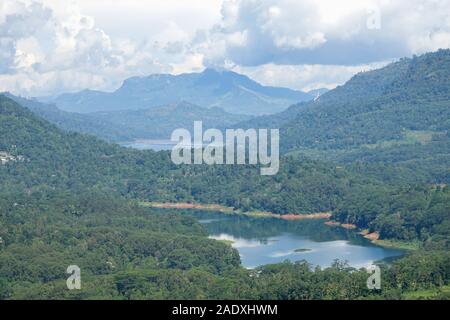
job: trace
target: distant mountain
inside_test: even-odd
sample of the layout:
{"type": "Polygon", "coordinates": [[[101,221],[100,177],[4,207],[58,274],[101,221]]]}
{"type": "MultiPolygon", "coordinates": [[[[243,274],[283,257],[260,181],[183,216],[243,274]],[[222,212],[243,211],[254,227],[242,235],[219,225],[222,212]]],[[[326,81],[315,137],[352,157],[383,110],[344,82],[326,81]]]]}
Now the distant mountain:
{"type": "Polygon", "coordinates": [[[98,112],[86,114],[66,112],[53,105],[46,104],[5,93],[4,95],[29,109],[39,116],[67,131],[71,131],[90,134],[108,141],[118,142],[131,141],[137,139],[169,139],[174,129],[185,128],[192,131],[194,121],[202,120],[204,128],[220,128],[231,126],[240,121],[251,118],[251,116],[230,114],[219,108],[203,108],[183,101],[179,103],[151,108],[151,109],[98,112]]]}
{"type": "MultiPolygon", "coordinates": [[[[178,128],[184,128],[193,131],[193,125],[194,121],[202,120],[204,128],[220,128],[224,126],[231,126],[243,119],[250,119],[251,116],[230,114],[219,108],[204,108],[182,101],[182,102],[156,107],[149,109],[106,112],[98,112],[90,114],[84,114],[97,123],[110,123],[116,130],[120,128],[120,134],[109,140],[122,141],[129,141],[137,139],[169,139],[173,131],[178,128]]],[[[107,137],[112,135],[111,129],[101,132],[90,131],[94,134],[100,137],[107,137]]]]}
{"type": "Polygon", "coordinates": [[[249,120],[244,120],[235,124],[233,127],[246,129],[251,128],[273,128],[280,129],[290,121],[296,117],[301,109],[310,105],[308,102],[301,102],[303,103],[296,104],[289,107],[285,110],[279,113],[271,115],[264,115],[255,117],[249,120]]]}
{"type": "MultiPolygon", "coordinates": [[[[109,144],[90,136],[64,132],[7,97],[0,95],[0,150],[13,156],[22,155],[26,161],[11,162],[6,166],[0,166],[0,190],[22,190],[26,193],[37,191],[47,192],[69,190],[75,193],[91,188],[103,189],[115,196],[119,194],[135,199],[142,200],[179,202],[194,201],[202,203],[217,203],[247,210],[251,209],[284,213],[296,212],[303,213],[331,211],[348,191],[351,183],[359,185],[363,183],[378,185],[377,181],[366,181],[365,177],[355,176],[348,172],[336,169],[334,165],[304,159],[300,161],[286,158],[281,161],[279,176],[260,176],[259,166],[244,165],[228,166],[221,165],[177,166],[171,161],[169,152],[140,151],[109,144]]],[[[182,108],[196,108],[185,104],[182,108]]],[[[0,208],[7,203],[0,201],[0,208]]],[[[172,110],[177,110],[179,106],[174,106],[172,110]]]]}
{"type": "Polygon", "coordinates": [[[38,101],[15,96],[5,92],[4,95],[21,105],[29,109],[36,115],[54,124],[63,130],[90,134],[95,135],[105,140],[112,141],[119,141],[127,139],[126,135],[123,135],[123,129],[113,125],[113,124],[108,121],[99,121],[99,119],[88,114],[84,114],[72,113],[60,110],[54,105],[47,104],[38,102],[38,101]]]}
{"type": "Polygon", "coordinates": [[[177,103],[182,101],[208,108],[221,108],[230,113],[254,115],[271,114],[282,111],[292,104],[313,99],[315,95],[310,94],[285,88],[263,86],[247,77],[230,71],[219,71],[211,69],[207,69],[201,73],[191,73],[178,75],[156,74],[145,77],[135,77],[127,79],[119,89],[111,93],[98,91],[86,90],[76,93],[63,94],[55,98],[42,98],[41,101],[54,103],[60,108],[65,111],[81,113],[88,113],[102,111],[109,111],[146,109],[158,106],[177,103]]]}

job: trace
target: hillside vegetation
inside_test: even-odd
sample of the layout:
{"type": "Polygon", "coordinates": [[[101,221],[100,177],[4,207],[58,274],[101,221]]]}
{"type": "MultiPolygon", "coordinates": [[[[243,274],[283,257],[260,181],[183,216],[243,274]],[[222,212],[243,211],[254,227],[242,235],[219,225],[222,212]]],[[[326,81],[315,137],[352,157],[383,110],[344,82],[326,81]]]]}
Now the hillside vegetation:
{"type": "Polygon", "coordinates": [[[450,150],[450,50],[442,50],[409,59],[402,59],[381,69],[358,74],[345,84],[324,94],[315,101],[298,104],[277,115],[260,117],[234,125],[238,127],[268,127],[281,129],[280,143],[285,153],[305,155],[312,158],[349,164],[359,162],[370,164],[372,173],[378,166],[391,166],[390,171],[403,171],[408,170],[413,179],[430,183],[449,182],[450,150]]]}
{"type": "Polygon", "coordinates": [[[315,105],[302,105],[297,117],[287,124],[283,132],[293,139],[291,154],[280,159],[280,172],[274,176],[261,176],[258,166],[175,166],[168,152],[140,151],[123,148],[87,135],[63,131],[7,97],[0,95],[0,152],[12,159],[0,165],[0,299],[53,299],[58,298],[99,299],[358,299],[447,298],[450,275],[450,189],[446,184],[449,166],[444,146],[448,145],[448,50],[408,60],[404,60],[373,73],[358,75],[346,85],[323,95],[315,105]],[[333,220],[354,224],[368,232],[378,233],[383,240],[417,243],[418,251],[383,268],[383,288],[378,291],[367,290],[367,271],[354,269],[339,260],[327,269],[314,268],[305,262],[276,264],[247,271],[240,265],[239,253],[228,244],[208,239],[204,228],[195,220],[173,211],[139,207],[138,201],[217,203],[244,211],[255,210],[298,214],[331,211],[333,220]],[[84,290],[69,292],[65,285],[67,265],[78,264],[83,270],[84,290]],[[318,155],[328,151],[339,164],[309,159],[305,155],[318,155]],[[343,115],[336,115],[332,106],[343,115]],[[337,126],[330,125],[334,117],[337,126]]]}
{"type": "Polygon", "coordinates": [[[258,166],[247,165],[243,166],[174,165],[171,161],[169,152],[138,151],[126,149],[97,140],[88,136],[72,133],[65,133],[43,120],[36,118],[31,112],[5,97],[0,97],[0,136],[0,150],[23,156],[27,160],[0,167],[1,184],[7,190],[26,190],[31,193],[52,190],[82,190],[94,188],[131,199],[164,202],[185,202],[216,203],[246,211],[257,210],[284,214],[289,213],[297,214],[333,211],[337,219],[376,231],[389,230],[381,233],[384,237],[404,239],[424,238],[436,233],[436,225],[446,224],[450,218],[446,203],[448,199],[449,188],[423,185],[419,194],[424,193],[429,197],[438,192],[444,196],[435,198],[444,203],[437,210],[437,217],[434,221],[428,217],[429,204],[426,197],[416,210],[422,210],[426,224],[413,217],[417,214],[410,209],[408,199],[417,197],[416,187],[405,186],[401,183],[387,183],[378,178],[381,174],[364,175],[365,169],[359,171],[303,158],[283,157],[281,161],[279,174],[272,176],[260,176],[258,166]],[[397,227],[406,229],[413,228],[404,234],[398,232],[397,227]],[[401,216],[394,224],[392,218],[400,212],[401,216]],[[389,210],[378,207],[387,204],[389,210]],[[375,208],[366,211],[367,206],[375,208]],[[358,208],[356,213],[350,208],[358,208]],[[381,220],[386,214],[388,219],[381,220]]]}
{"type": "Polygon", "coordinates": [[[145,77],[135,77],[126,79],[120,88],[113,92],[106,92],[86,90],[80,92],[63,94],[55,98],[41,99],[45,102],[52,102],[65,111],[84,113],[103,111],[133,110],[146,109],[169,104],[175,104],[184,101],[207,108],[220,108],[230,113],[251,115],[272,114],[285,110],[290,104],[313,99],[314,95],[285,88],[264,86],[243,75],[234,72],[222,70],[207,69],[200,73],[189,73],[177,75],[163,74],[156,74],[145,77]]]}

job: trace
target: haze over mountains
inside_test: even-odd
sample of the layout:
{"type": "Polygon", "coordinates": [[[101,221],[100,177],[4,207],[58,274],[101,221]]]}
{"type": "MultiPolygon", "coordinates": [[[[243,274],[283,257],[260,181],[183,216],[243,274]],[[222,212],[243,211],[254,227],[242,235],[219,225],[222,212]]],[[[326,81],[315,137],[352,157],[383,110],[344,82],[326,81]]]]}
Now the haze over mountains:
{"type": "Polygon", "coordinates": [[[307,93],[281,88],[263,86],[243,75],[228,71],[221,71],[207,69],[201,73],[193,73],[176,76],[165,74],[159,74],[141,78],[136,77],[126,80],[118,90],[112,93],[88,90],[77,93],[67,93],[55,98],[27,99],[8,94],[6,95],[21,104],[29,108],[35,113],[65,130],[91,134],[106,140],[117,142],[132,141],[138,139],[169,139],[172,131],[178,128],[192,128],[194,121],[201,120],[206,128],[211,127],[217,128],[230,127],[238,122],[251,119],[254,115],[278,112],[299,101],[311,100],[324,91],[324,88],[307,93]]]}
{"type": "MultiPolygon", "coordinates": [[[[231,92],[238,87],[235,83],[247,84],[247,88],[252,84],[257,88],[275,92],[289,92],[285,96],[294,99],[295,95],[290,90],[263,87],[243,76],[230,72],[220,72],[209,70],[199,74],[189,74],[177,76],[156,75],[145,78],[131,78],[115,93],[99,93],[95,95],[91,90],[84,98],[82,94],[66,94],[56,99],[57,107],[9,96],[18,102],[32,109],[35,113],[66,130],[89,133],[110,141],[130,141],[136,139],[168,139],[173,130],[180,127],[191,128],[194,120],[203,120],[206,127],[265,128],[281,128],[281,145],[284,152],[300,151],[322,159],[336,160],[352,158],[359,159],[366,157],[378,159],[380,153],[375,157],[368,154],[375,149],[391,148],[393,153],[399,145],[403,148],[419,143],[421,147],[430,147],[448,137],[450,112],[448,106],[450,85],[449,80],[450,49],[408,59],[402,59],[381,69],[357,74],[345,84],[312,100],[298,103],[277,114],[260,116],[252,119],[248,116],[231,114],[215,107],[206,108],[185,101],[140,109],[147,97],[162,94],[164,88],[172,90],[183,87],[188,91],[188,83],[197,83],[197,87],[231,88],[231,92]],[[73,113],[57,109],[69,102],[71,106],[65,109],[96,110],[104,108],[95,101],[113,101],[112,110],[87,113],[73,113]],[[128,97],[130,102],[121,102],[119,96],[128,97]],[[131,109],[113,111],[124,105],[131,109]],[[162,83],[157,91],[157,82],[162,83]]],[[[167,101],[174,97],[167,93],[167,101]]]]}
{"type": "Polygon", "coordinates": [[[344,85],[323,95],[317,100],[305,106],[299,107],[296,117],[283,125],[285,146],[290,149],[295,149],[299,147],[309,147],[325,149],[347,147],[356,147],[368,144],[372,145],[384,141],[401,140],[408,131],[431,131],[436,134],[446,134],[450,128],[450,110],[449,106],[450,96],[450,50],[442,50],[438,52],[399,61],[381,69],[356,75],[344,85]]]}
{"type": "Polygon", "coordinates": [[[18,103],[28,108],[37,115],[65,130],[70,131],[90,134],[105,140],[115,142],[127,142],[142,139],[169,139],[174,129],[181,128],[192,130],[194,121],[202,120],[205,128],[216,128],[226,126],[231,126],[240,121],[251,118],[251,116],[230,114],[219,108],[205,108],[182,101],[178,103],[155,107],[148,109],[85,113],[74,113],[61,110],[54,105],[45,104],[37,101],[14,96],[10,94],[4,94],[18,103]]]}
{"type": "Polygon", "coordinates": [[[284,88],[264,86],[243,75],[229,71],[220,71],[212,69],[207,69],[200,73],[190,73],[177,75],[163,74],[156,74],[145,77],[135,77],[127,79],[120,88],[113,92],[106,92],[86,90],[80,92],[63,94],[55,98],[44,98],[40,101],[55,103],[61,110],[80,113],[88,113],[100,111],[109,111],[147,109],[153,107],[177,103],[184,101],[206,108],[220,108],[230,113],[252,115],[272,114],[283,111],[290,105],[303,101],[311,100],[317,95],[316,91],[311,94],[284,88]]]}

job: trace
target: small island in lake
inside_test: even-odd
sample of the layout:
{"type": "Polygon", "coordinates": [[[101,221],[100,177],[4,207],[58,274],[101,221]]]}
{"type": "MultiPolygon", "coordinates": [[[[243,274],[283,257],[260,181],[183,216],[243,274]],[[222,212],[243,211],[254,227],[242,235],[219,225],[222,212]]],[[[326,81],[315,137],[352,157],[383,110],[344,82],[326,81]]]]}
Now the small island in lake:
{"type": "Polygon", "coordinates": [[[293,251],[298,253],[301,252],[307,252],[312,251],[312,249],[300,248],[295,250],[293,251]]]}

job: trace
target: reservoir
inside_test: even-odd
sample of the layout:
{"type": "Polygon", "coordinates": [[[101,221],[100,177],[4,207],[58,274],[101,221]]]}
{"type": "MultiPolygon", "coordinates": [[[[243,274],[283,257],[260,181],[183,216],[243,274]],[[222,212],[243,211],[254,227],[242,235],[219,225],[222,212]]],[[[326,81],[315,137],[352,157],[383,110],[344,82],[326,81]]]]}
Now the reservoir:
{"type": "Polygon", "coordinates": [[[197,218],[207,230],[210,238],[228,242],[239,252],[243,266],[247,268],[254,268],[262,265],[278,263],[288,260],[293,262],[305,260],[313,266],[328,267],[337,259],[341,261],[347,261],[349,265],[356,268],[367,267],[376,262],[388,261],[404,255],[404,251],[385,248],[375,245],[352,230],[347,230],[342,228],[324,225],[324,220],[298,220],[290,221],[274,218],[259,218],[241,215],[226,215],[220,213],[201,211],[189,211],[189,214],[197,218]]]}
{"type": "Polygon", "coordinates": [[[155,139],[140,139],[142,140],[137,140],[130,142],[123,142],[118,144],[124,147],[131,148],[132,148],[140,150],[152,150],[157,151],[170,150],[177,144],[167,139],[153,140],[155,139]]]}

